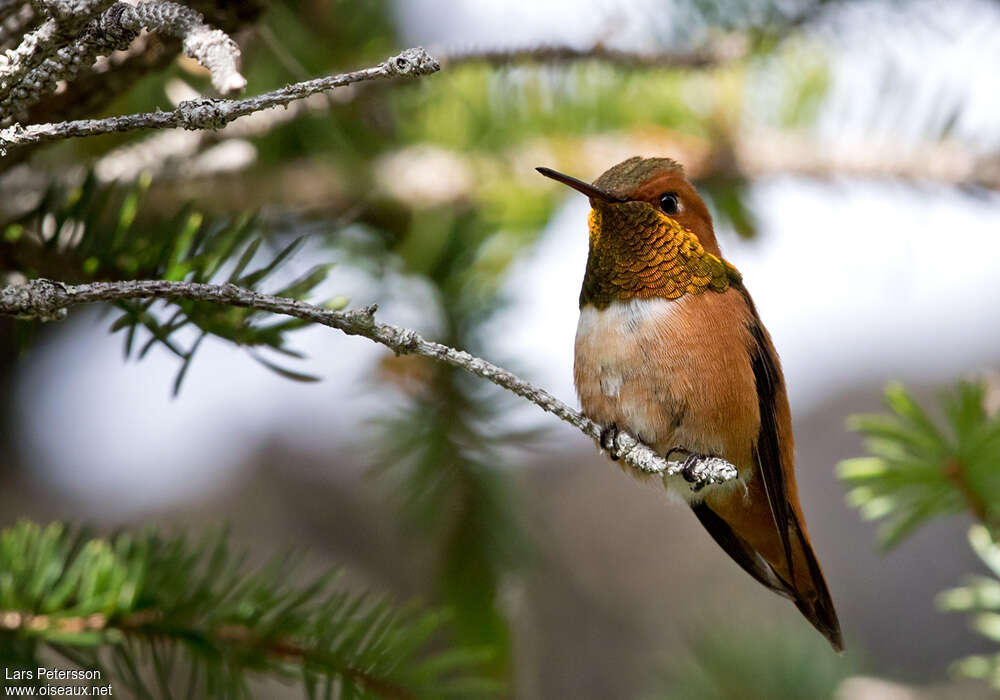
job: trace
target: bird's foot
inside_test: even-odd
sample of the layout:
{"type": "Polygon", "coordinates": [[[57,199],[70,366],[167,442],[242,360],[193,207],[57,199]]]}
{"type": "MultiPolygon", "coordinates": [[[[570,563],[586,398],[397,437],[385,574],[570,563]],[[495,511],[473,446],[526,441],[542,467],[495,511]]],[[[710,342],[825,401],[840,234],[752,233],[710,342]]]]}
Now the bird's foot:
{"type": "Polygon", "coordinates": [[[736,478],[738,474],[734,466],[723,458],[713,455],[694,452],[682,447],[673,447],[666,453],[665,459],[669,460],[672,453],[681,452],[686,455],[679,467],[672,471],[673,474],[679,474],[690,484],[692,492],[699,492],[708,485],[722,483],[736,478]]]}
{"type": "Polygon", "coordinates": [[[602,428],[599,439],[600,446],[608,455],[614,461],[618,461],[622,456],[620,453],[616,442],[620,431],[616,423],[613,422],[602,428]]]}
{"type": "Polygon", "coordinates": [[[704,462],[714,457],[710,455],[697,453],[688,453],[681,466],[680,473],[687,482],[691,484],[691,491],[698,492],[711,482],[705,480],[703,470],[699,470],[699,466],[704,462]]]}

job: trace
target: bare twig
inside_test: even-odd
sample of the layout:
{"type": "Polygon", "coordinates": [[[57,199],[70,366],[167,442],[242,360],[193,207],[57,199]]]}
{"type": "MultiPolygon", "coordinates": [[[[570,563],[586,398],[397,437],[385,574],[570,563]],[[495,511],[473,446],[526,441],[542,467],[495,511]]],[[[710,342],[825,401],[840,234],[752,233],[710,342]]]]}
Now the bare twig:
{"type": "Polygon", "coordinates": [[[167,173],[174,177],[190,177],[193,173],[202,176],[209,174],[197,166],[192,166],[191,159],[197,156],[204,146],[231,139],[246,139],[263,135],[308,113],[316,113],[329,110],[331,103],[336,104],[327,93],[318,93],[288,105],[269,108],[240,117],[218,131],[170,129],[159,131],[142,140],[131,142],[109,152],[96,161],[94,169],[99,179],[105,182],[116,180],[130,180],[145,172],[158,179],[167,173]]]}
{"type": "MultiPolygon", "coordinates": [[[[230,284],[218,285],[156,280],[142,281],[102,282],[79,285],[68,285],[44,279],[37,280],[0,289],[0,315],[51,320],[62,318],[69,307],[89,303],[141,298],[183,299],[216,303],[291,316],[340,330],[349,335],[363,336],[389,348],[398,354],[417,354],[468,371],[532,402],[595,439],[600,439],[601,427],[542,389],[487,361],[460,350],[425,339],[413,330],[375,322],[375,306],[349,311],[334,311],[292,299],[262,294],[230,284]]],[[[682,463],[664,460],[651,448],[625,433],[618,433],[614,447],[627,465],[643,473],[673,476],[681,473],[682,463]]],[[[721,458],[706,458],[696,465],[692,488],[733,480],[738,476],[734,466],[721,458]]]]}
{"type": "MultiPolygon", "coordinates": [[[[523,62],[546,63],[560,63],[587,60],[596,60],[628,66],[690,68],[703,67],[738,59],[746,53],[746,41],[733,40],[720,42],[709,47],[690,52],[633,52],[609,48],[599,45],[588,48],[577,48],[565,46],[548,46],[509,50],[482,50],[455,52],[449,54],[440,62],[452,66],[465,63],[484,62],[494,65],[523,62]]],[[[196,110],[197,104],[187,103],[170,112],[131,115],[96,121],[86,120],[75,122],[44,124],[25,127],[14,126],[0,133],[0,147],[42,142],[56,139],[138,129],[178,127],[189,129],[215,129],[216,119],[204,109],[196,110]],[[193,118],[188,118],[185,111],[194,111],[193,118]]],[[[387,74],[376,74],[349,81],[354,82],[397,74],[426,74],[438,69],[438,61],[428,58],[435,68],[416,72],[406,70],[401,66],[387,74]]],[[[245,114],[257,111],[262,107],[256,107],[248,111],[235,113],[222,124],[245,114]]],[[[298,95],[302,97],[339,85],[339,83],[298,95]]],[[[217,105],[247,104],[246,100],[239,103],[212,103],[217,105]]],[[[377,69],[397,61],[398,57],[380,65],[377,69]]],[[[307,85],[317,81],[307,81],[297,85],[307,85]]],[[[287,104],[288,99],[271,104],[287,104]]],[[[158,7],[161,3],[143,3],[158,7]]]]}
{"type": "Polygon", "coordinates": [[[96,120],[85,120],[23,126],[16,125],[0,131],[0,148],[60,139],[143,129],[182,127],[186,129],[219,129],[239,117],[268,108],[285,104],[330,89],[364,81],[404,76],[421,76],[439,71],[439,64],[420,47],[409,49],[375,66],[357,71],[292,84],[271,92],[241,100],[201,99],[183,102],[175,110],[127,115],[96,120]]]}
{"type": "Polygon", "coordinates": [[[534,46],[517,48],[475,49],[445,52],[436,52],[442,65],[448,68],[471,63],[483,63],[493,66],[527,63],[559,64],[592,60],[629,67],[662,68],[705,68],[737,60],[745,56],[748,50],[748,42],[745,37],[733,36],[699,49],[685,52],[639,52],[610,48],[601,44],[583,48],[563,45],[534,46]]]}

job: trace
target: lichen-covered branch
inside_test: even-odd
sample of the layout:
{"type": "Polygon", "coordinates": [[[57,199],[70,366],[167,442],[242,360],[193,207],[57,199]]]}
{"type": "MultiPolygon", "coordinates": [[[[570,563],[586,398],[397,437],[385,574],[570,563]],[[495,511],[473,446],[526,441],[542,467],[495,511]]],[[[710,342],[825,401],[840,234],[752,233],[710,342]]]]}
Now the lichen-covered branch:
{"type": "Polygon", "coordinates": [[[144,139],[128,143],[107,153],[96,161],[93,169],[101,181],[131,180],[144,172],[158,179],[165,173],[183,177],[194,175],[201,177],[222,171],[215,159],[204,159],[211,161],[211,170],[205,169],[195,158],[205,146],[220,141],[249,138],[263,135],[306,114],[329,110],[331,102],[326,93],[318,93],[281,107],[273,107],[240,117],[219,131],[169,129],[156,132],[144,139]]]}
{"type": "MultiPolygon", "coordinates": [[[[518,49],[477,50],[450,53],[439,62],[421,49],[412,49],[367,71],[368,75],[352,79],[350,83],[397,75],[421,75],[434,72],[444,63],[450,67],[465,63],[484,62],[494,65],[522,62],[559,63],[586,60],[597,60],[629,66],[660,67],[703,67],[737,59],[746,54],[746,42],[733,39],[691,52],[679,53],[664,52],[648,53],[624,51],[601,46],[578,48],[558,45],[518,49]],[[423,55],[417,60],[406,54],[420,51],[423,55]]],[[[238,117],[345,84],[333,82],[338,76],[319,80],[331,82],[326,86],[317,86],[318,81],[306,81],[284,89],[314,85],[291,99],[280,99],[265,105],[251,103],[268,95],[233,102],[213,101],[191,101],[170,112],[129,115],[101,120],[90,120],[11,127],[0,133],[0,147],[34,144],[57,139],[133,130],[181,127],[192,130],[217,128],[238,117]],[[236,105],[252,108],[242,111],[233,111],[236,105]]],[[[175,34],[190,24],[190,20],[167,8],[179,7],[172,3],[146,2],[139,5],[134,12],[140,16],[138,22],[151,28],[172,29],[175,34]]],[[[212,69],[213,81],[225,80],[226,71],[215,69],[194,50],[214,46],[213,41],[191,42],[185,34],[185,51],[212,69]]],[[[229,39],[222,32],[210,35],[220,41],[229,39]]],[[[202,25],[206,39],[212,31],[202,25]]],[[[224,85],[216,81],[216,87],[223,91],[224,85]]],[[[235,81],[243,80],[237,72],[235,81]]]]}
{"type": "Polygon", "coordinates": [[[0,124],[8,122],[18,113],[53,91],[60,80],[69,81],[99,56],[126,49],[143,28],[182,38],[184,51],[210,70],[214,86],[223,93],[244,88],[246,81],[238,70],[240,49],[223,31],[207,26],[201,14],[184,6],[162,0],[149,0],[133,5],[105,0],[49,0],[50,18],[23,39],[17,49],[7,53],[6,64],[0,67],[0,124]]]}
{"type": "Polygon", "coordinates": [[[423,49],[418,47],[409,49],[375,66],[360,70],[292,84],[271,92],[240,100],[214,99],[199,99],[182,102],[175,110],[118,116],[104,119],[30,125],[25,127],[16,124],[0,131],[0,156],[8,147],[59,139],[137,130],[181,127],[187,129],[219,129],[239,117],[268,108],[289,103],[323,91],[364,81],[397,77],[408,77],[428,75],[439,70],[441,66],[423,49]]]}
{"type": "Polygon", "coordinates": [[[239,61],[241,54],[239,47],[227,34],[206,24],[201,14],[185,6],[170,2],[141,2],[132,9],[129,19],[135,25],[171,35],[181,39],[184,52],[210,71],[213,86],[222,94],[244,89],[247,80],[239,73],[239,61]]]}
{"type": "MultiPolygon", "coordinates": [[[[601,427],[544,390],[489,362],[465,352],[424,338],[413,330],[376,322],[374,316],[377,307],[372,306],[350,311],[334,311],[292,299],[262,294],[230,284],[218,285],[155,280],[143,281],[102,282],[80,285],[69,285],[45,279],[38,279],[23,284],[13,285],[0,289],[0,315],[51,320],[62,318],[69,307],[89,303],[141,298],[186,299],[242,307],[295,317],[339,330],[349,335],[362,336],[389,348],[398,354],[416,354],[468,371],[528,400],[577,428],[586,435],[596,440],[600,438],[601,427]]],[[[626,464],[642,473],[672,476],[681,473],[682,463],[664,460],[653,450],[626,433],[618,433],[614,447],[626,464]]],[[[707,458],[694,465],[692,489],[737,478],[736,468],[722,458],[707,458]]]]}
{"type": "Polygon", "coordinates": [[[38,0],[35,4],[46,12],[49,18],[33,31],[27,33],[15,49],[6,51],[0,57],[0,100],[6,100],[11,90],[20,83],[32,71],[59,49],[72,41],[94,17],[104,11],[113,4],[115,0],[38,0]]]}
{"type": "MultiPolygon", "coordinates": [[[[181,41],[167,34],[146,32],[130,43],[126,50],[114,52],[81,69],[73,81],[65,83],[65,88],[45,96],[16,116],[23,125],[88,118],[95,114],[108,114],[108,108],[115,99],[126,92],[147,74],[161,70],[171,63],[182,50],[181,41]]],[[[237,33],[255,25],[265,8],[266,0],[242,0],[238,2],[211,0],[184,0],[183,4],[201,13],[207,23],[235,37],[237,33]]],[[[12,27],[9,22],[0,22],[0,38],[3,48],[14,48],[29,28],[20,18],[26,14],[29,20],[34,14],[30,4],[24,4],[16,17],[22,25],[20,29],[12,27]],[[15,37],[14,41],[4,40],[5,35],[15,37]]],[[[0,160],[0,173],[5,172],[28,159],[33,152],[46,144],[40,143],[19,148],[0,160]]],[[[0,128],[7,125],[0,122],[0,128]]]]}
{"type": "Polygon", "coordinates": [[[90,20],[76,39],[59,49],[35,68],[31,70],[16,83],[5,88],[0,99],[0,124],[8,122],[19,112],[55,90],[59,80],[72,80],[81,68],[92,63],[98,56],[125,49],[138,34],[138,30],[127,29],[118,21],[127,5],[118,2],[99,16],[90,20]]]}

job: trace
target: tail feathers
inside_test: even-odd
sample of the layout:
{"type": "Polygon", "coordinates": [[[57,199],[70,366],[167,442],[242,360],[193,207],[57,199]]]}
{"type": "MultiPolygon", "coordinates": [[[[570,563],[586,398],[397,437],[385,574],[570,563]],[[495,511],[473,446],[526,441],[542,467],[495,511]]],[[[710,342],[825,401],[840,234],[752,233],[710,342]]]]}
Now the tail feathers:
{"type": "Polygon", "coordinates": [[[778,576],[765,559],[742,538],[738,536],[724,520],[704,502],[692,504],[693,511],[707,531],[727,554],[748,573],[764,586],[791,600],[795,601],[795,592],[787,582],[778,576]]]}
{"type": "Polygon", "coordinates": [[[794,602],[799,610],[815,629],[825,636],[835,651],[840,652],[844,651],[844,643],[836,613],[829,600],[825,600],[821,597],[815,596],[813,591],[803,596],[797,596],[794,602]]]}
{"type": "Polygon", "coordinates": [[[789,524],[789,528],[799,546],[795,548],[799,550],[806,562],[809,574],[807,586],[801,586],[795,597],[795,604],[800,611],[815,628],[827,638],[834,650],[840,652],[844,650],[843,639],[837,614],[830,594],[815,554],[807,537],[798,524],[797,520],[793,518],[789,524]]]}
{"type": "Polygon", "coordinates": [[[793,515],[789,523],[790,547],[794,566],[781,565],[775,566],[745,539],[736,533],[729,524],[705,503],[701,502],[692,506],[694,512],[707,531],[730,557],[761,584],[778,594],[793,601],[805,618],[826,638],[838,653],[844,649],[843,639],[834,605],[818,562],[806,535],[793,515]]]}

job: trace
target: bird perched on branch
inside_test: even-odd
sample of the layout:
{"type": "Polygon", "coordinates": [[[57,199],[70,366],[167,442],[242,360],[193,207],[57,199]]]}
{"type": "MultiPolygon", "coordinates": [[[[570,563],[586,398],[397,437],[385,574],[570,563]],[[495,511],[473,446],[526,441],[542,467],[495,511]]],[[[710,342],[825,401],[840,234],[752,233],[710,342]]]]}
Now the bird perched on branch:
{"type": "Polygon", "coordinates": [[[543,167],[538,171],[587,195],[591,202],[589,255],[580,298],[580,317],[576,336],[574,378],[584,413],[604,428],[600,442],[615,460],[615,438],[618,430],[629,432],[664,456],[685,455],[685,471],[664,481],[686,501],[712,537],[742,568],[766,587],[791,600],[838,652],[844,646],[834,606],[807,532],[796,490],[792,426],[784,380],[775,349],[737,270],[722,258],[709,212],[678,163],[670,159],[633,157],[605,171],[592,185],[543,167]],[[700,458],[722,457],[737,467],[739,479],[694,490],[690,469],[700,458]]]}

